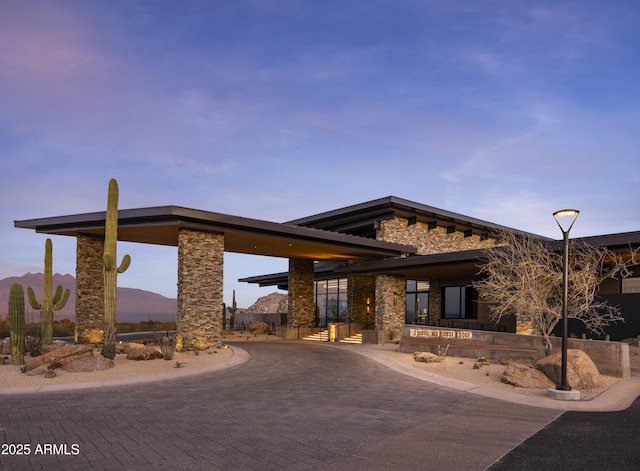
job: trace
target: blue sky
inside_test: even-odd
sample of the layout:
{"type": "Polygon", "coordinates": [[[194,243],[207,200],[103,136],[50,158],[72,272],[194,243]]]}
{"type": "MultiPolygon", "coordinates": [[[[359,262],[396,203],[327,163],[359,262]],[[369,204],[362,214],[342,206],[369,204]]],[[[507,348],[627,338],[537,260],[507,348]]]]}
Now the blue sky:
{"type": "MultiPolygon", "coordinates": [[[[177,205],[279,222],[391,195],[551,237],[562,238],[551,213],[569,206],[582,211],[570,235],[580,236],[640,230],[638,195],[640,177],[640,3],[634,1],[306,0],[181,0],[0,0],[0,278],[41,271],[45,236],[12,227],[14,220],[105,210],[108,179],[117,178],[120,188],[120,208],[177,205]]],[[[131,253],[133,266],[119,278],[119,284],[176,296],[177,249],[120,243],[119,254],[131,253]]],[[[240,307],[246,307],[273,290],[235,282],[240,277],[287,270],[287,260],[228,254],[225,258],[225,301],[236,288],[240,307]]],[[[75,238],[54,237],[54,272],[75,274],[75,238]]]]}

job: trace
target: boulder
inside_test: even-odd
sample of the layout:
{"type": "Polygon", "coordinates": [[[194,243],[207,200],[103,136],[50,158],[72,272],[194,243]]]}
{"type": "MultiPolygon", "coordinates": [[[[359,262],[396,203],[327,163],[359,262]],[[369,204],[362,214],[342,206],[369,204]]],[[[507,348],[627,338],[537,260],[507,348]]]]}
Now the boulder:
{"type": "Polygon", "coordinates": [[[42,365],[55,363],[64,366],[79,358],[93,356],[93,346],[83,344],[81,345],[65,345],[50,351],[30,360],[27,365],[27,371],[35,369],[42,365]]]}
{"type": "Polygon", "coordinates": [[[11,353],[11,349],[10,340],[11,339],[7,338],[6,339],[0,340],[0,354],[5,355],[10,355],[11,353]]]}
{"type": "Polygon", "coordinates": [[[250,333],[257,334],[263,334],[268,333],[270,332],[270,328],[268,324],[264,322],[253,322],[249,324],[248,329],[250,333]]]}
{"type": "Polygon", "coordinates": [[[70,372],[90,372],[106,370],[112,368],[115,363],[111,360],[106,358],[101,355],[97,355],[92,357],[85,357],[75,360],[61,368],[62,370],[70,372]]]}
{"type": "Polygon", "coordinates": [[[47,364],[43,364],[31,370],[26,373],[28,376],[32,376],[43,375],[48,371],[49,371],[49,365],[47,364]]]}
{"type": "MultiPolygon", "coordinates": [[[[588,355],[581,350],[575,349],[567,349],[567,382],[570,387],[579,390],[586,390],[596,388],[602,384],[601,376],[596,366],[588,355]]],[[[538,361],[535,365],[558,386],[561,382],[561,367],[562,355],[560,351],[538,361]]]]}
{"type": "Polygon", "coordinates": [[[519,363],[510,363],[505,369],[501,378],[501,382],[518,387],[525,388],[546,389],[553,388],[555,385],[546,375],[532,366],[519,363]]]}
{"type": "Polygon", "coordinates": [[[146,346],[142,346],[142,347],[130,349],[127,355],[127,360],[142,361],[151,360],[155,359],[162,358],[162,353],[158,350],[152,347],[146,346]]]}
{"type": "Polygon", "coordinates": [[[132,350],[145,347],[145,344],[141,343],[131,342],[117,342],[116,345],[116,353],[123,353],[127,354],[132,350]]]}
{"type": "Polygon", "coordinates": [[[430,352],[414,352],[414,360],[418,362],[433,363],[439,363],[443,361],[444,357],[439,356],[430,352]]]}

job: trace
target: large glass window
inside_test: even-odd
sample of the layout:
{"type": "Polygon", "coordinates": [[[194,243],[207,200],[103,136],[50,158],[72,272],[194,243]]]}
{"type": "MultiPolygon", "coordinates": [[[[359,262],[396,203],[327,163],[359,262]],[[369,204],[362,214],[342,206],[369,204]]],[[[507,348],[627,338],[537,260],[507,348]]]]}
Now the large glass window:
{"type": "Polygon", "coordinates": [[[314,284],[314,289],[316,309],[316,316],[315,323],[319,326],[325,326],[330,323],[346,322],[347,312],[347,278],[336,279],[317,281],[314,284]]]}
{"type": "Polygon", "coordinates": [[[429,324],[429,292],[430,286],[429,281],[407,280],[406,291],[406,305],[405,324],[429,324]]]}
{"type": "Polygon", "coordinates": [[[446,319],[477,319],[477,291],[472,287],[462,286],[443,287],[443,313],[442,317],[446,319]]]}

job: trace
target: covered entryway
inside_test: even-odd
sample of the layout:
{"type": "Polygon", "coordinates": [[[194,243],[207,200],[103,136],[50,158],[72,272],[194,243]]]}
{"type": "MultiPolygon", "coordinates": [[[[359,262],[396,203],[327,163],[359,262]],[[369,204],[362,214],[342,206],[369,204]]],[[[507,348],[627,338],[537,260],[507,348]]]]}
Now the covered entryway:
{"type": "MultiPolygon", "coordinates": [[[[178,344],[181,349],[199,349],[220,343],[222,322],[223,286],[223,255],[224,251],[289,258],[289,324],[294,326],[307,323],[314,316],[313,291],[313,269],[315,261],[342,260],[378,260],[416,253],[414,247],[344,234],[175,206],[156,207],[122,210],[118,211],[118,240],[178,247],[178,303],[177,324],[178,344]]],[[[102,257],[106,212],[97,212],[20,221],[15,221],[15,227],[31,229],[43,234],[72,236],[77,238],[76,284],[76,343],[89,343],[101,341],[103,331],[102,298],[102,257]]]]}

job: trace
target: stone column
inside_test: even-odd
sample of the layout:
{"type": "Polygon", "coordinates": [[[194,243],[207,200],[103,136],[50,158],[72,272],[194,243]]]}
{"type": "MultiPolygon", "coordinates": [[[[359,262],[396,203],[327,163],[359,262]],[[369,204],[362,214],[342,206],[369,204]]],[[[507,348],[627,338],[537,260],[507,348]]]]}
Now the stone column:
{"type": "Polygon", "coordinates": [[[288,327],[305,326],[309,326],[313,323],[315,306],[314,295],[314,261],[306,259],[289,259],[288,288],[288,327]]]}
{"type": "Polygon", "coordinates": [[[187,229],[180,229],[178,237],[178,294],[177,331],[177,343],[176,348],[180,351],[205,349],[213,346],[217,347],[221,345],[223,285],[224,234],[187,229]]]}
{"type": "Polygon", "coordinates": [[[431,325],[437,325],[439,321],[442,317],[442,291],[439,280],[430,280],[429,297],[429,320],[431,325]]]}
{"type": "Polygon", "coordinates": [[[76,309],[74,341],[78,344],[102,343],[104,334],[103,263],[104,237],[78,233],[77,238],[76,267],[76,309]]]}
{"type": "Polygon", "coordinates": [[[350,322],[363,324],[363,327],[373,328],[375,324],[375,279],[373,276],[353,275],[348,276],[347,307],[350,322]]]}
{"type": "Polygon", "coordinates": [[[376,329],[384,332],[385,339],[395,338],[399,337],[401,330],[405,323],[406,299],[406,278],[394,275],[376,275],[375,280],[376,329]]]}

